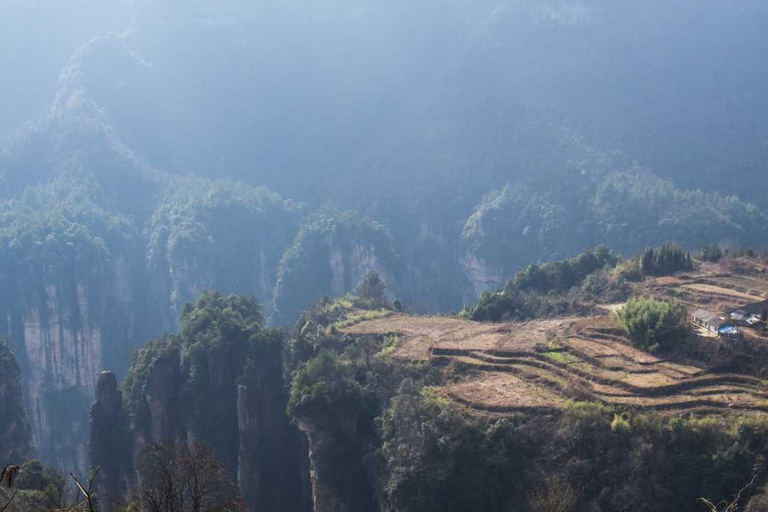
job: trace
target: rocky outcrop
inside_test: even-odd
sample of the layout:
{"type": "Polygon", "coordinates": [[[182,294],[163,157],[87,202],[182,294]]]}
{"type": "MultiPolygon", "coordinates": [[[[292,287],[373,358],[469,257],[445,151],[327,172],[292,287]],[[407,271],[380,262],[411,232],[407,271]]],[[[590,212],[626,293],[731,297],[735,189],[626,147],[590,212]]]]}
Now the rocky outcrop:
{"type": "Polygon", "coordinates": [[[0,339],[0,465],[4,466],[11,463],[19,464],[31,455],[31,434],[23,404],[23,400],[19,366],[12,352],[5,342],[0,339]]]}
{"type": "Polygon", "coordinates": [[[117,386],[117,381],[114,373],[105,371],[100,374],[96,386],[96,399],[92,405],[90,415],[90,430],[89,455],[92,469],[100,468],[98,483],[100,509],[110,512],[120,503],[125,495],[129,478],[131,474],[131,451],[128,420],[123,404],[122,394],[117,386]]]}

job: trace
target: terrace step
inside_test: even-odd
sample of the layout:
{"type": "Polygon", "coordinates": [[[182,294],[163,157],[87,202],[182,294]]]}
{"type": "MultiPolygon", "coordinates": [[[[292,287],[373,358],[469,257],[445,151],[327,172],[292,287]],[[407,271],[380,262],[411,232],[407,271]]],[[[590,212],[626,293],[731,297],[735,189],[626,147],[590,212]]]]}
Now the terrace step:
{"type": "Polygon", "coordinates": [[[574,367],[566,363],[561,363],[538,354],[523,358],[509,358],[504,362],[487,362],[469,354],[461,357],[466,361],[444,356],[433,356],[434,361],[451,361],[469,366],[477,370],[483,371],[506,372],[520,374],[521,370],[512,365],[531,366],[549,371],[562,378],[569,379],[575,377],[579,377],[587,382],[593,382],[606,386],[625,390],[639,397],[662,397],[703,387],[726,385],[757,391],[761,393],[765,392],[765,388],[759,380],[754,378],[735,374],[709,374],[705,376],[691,378],[676,383],[650,387],[637,386],[620,380],[602,377],[574,367]]]}

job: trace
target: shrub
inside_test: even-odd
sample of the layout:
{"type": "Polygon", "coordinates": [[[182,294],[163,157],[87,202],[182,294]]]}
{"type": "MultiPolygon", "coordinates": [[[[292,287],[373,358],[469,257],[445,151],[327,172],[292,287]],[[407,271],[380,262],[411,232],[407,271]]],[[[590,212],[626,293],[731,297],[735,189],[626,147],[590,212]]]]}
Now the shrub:
{"type": "Polygon", "coordinates": [[[288,404],[288,413],[292,416],[300,416],[314,410],[342,404],[353,404],[362,397],[363,391],[360,385],[351,374],[351,368],[335,353],[323,349],[319,354],[304,365],[297,371],[293,379],[291,395],[288,404]]]}
{"type": "Polygon", "coordinates": [[[638,259],[631,259],[620,264],[616,269],[618,276],[626,281],[633,282],[637,282],[641,281],[643,277],[643,273],[638,259]]]}
{"type": "Polygon", "coordinates": [[[625,433],[630,431],[630,423],[624,418],[618,414],[614,414],[614,418],[611,424],[611,428],[612,432],[619,434],[625,433]]]}
{"type": "Polygon", "coordinates": [[[375,270],[370,270],[363,278],[358,287],[358,295],[364,302],[373,306],[379,306],[387,304],[386,285],[375,270]]]}

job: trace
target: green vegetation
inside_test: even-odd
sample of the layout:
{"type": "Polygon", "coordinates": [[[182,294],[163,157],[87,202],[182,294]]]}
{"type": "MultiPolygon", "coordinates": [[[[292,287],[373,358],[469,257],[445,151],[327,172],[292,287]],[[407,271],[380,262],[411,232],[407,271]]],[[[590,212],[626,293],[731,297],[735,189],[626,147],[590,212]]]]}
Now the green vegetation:
{"type": "Polygon", "coordinates": [[[194,303],[187,304],[183,309],[179,334],[168,335],[135,352],[130,371],[123,383],[123,392],[133,435],[155,442],[180,439],[195,439],[211,448],[230,477],[236,475],[243,466],[247,469],[240,475],[246,500],[259,500],[266,504],[285,503],[286,508],[300,507],[305,495],[295,489],[302,485],[301,475],[294,465],[285,463],[285,459],[300,451],[298,438],[284,413],[288,399],[285,387],[283,357],[286,346],[286,332],[264,328],[258,302],[253,298],[207,291],[194,303]]]}
{"type": "Polygon", "coordinates": [[[688,271],[693,270],[693,261],[690,253],[685,251],[673,244],[666,244],[659,249],[649,248],[644,252],[640,260],[640,266],[643,274],[653,276],[670,275],[680,271],[688,271]]]}
{"type": "MultiPolygon", "coordinates": [[[[12,488],[18,491],[6,512],[50,512],[56,510],[66,511],[69,499],[65,484],[64,477],[55,469],[44,465],[36,459],[25,461],[20,467],[12,488]]],[[[13,492],[11,488],[0,489],[0,509],[6,501],[3,500],[4,490],[8,495],[13,492]]]]}
{"type": "Polygon", "coordinates": [[[389,506],[399,511],[503,510],[507,503],[527,503],[533,507],[543,503],[559,503],[567,507],[553,510],[628,510],[628,504],[644,503],[643,510],[692,510],[701,495],[728,498],[752,478],[755,471],[763,471],[765,451],[760,442],[768,437],[768,425],[763,419],[744,419],[730,425],[726,422],[671,418],[636,412],[621,413],[611,408],[590,403],[573,402],[557,420],[545,419],[477,418],[466,415],[457,406],[433,398],[429,390],[405,381],[380,418],[381,445],[377,451],[378,463],[377,481],[389,506]]]}
{"type": "Polygon", "coordinates": [[[291,397],[288,403],[288,413],[293,416],[301,416],[310,413],[313,409],[324,410],[331,406],[355,408],[364,397],[365,391],[354,378],[354,370],[348,361],[343,361],[338,355],[323,349],[319,354],[309,361],[297,371],[293,378],[291,397]]]}
{"type": "Polygon", "coordinates": [[[510,276],[532,261],[555,261],[582,250],[586,245],[602,243],[623,254],[632,254],[646,247],[654,247],[673,239],[685,247],[692,247],[718,240],[737,240],[742,243],[761,243],[766,231],[766,216],[760,209],[733,196],[725,197],[702,192],[681,190],[672,183],[644,169],[622,172],[595,173],[592,167],[605,161],[587,163],[581,176],[563,175],[547,182],[547,186],[535,186],[523,181],[509,184],[486,195],[464,224],[462,239],[469,254],[483,265],[503,276],[510,276]]]}
{"type": "Polygon", "coordinates": [[[386,285],[375,270],[371,270],[365,274],[358,287],[357,293],[358,297],[369,304],[373,307],[380,306],[387,306],[389,303],[386,291],[386,285]]]}
{"type": "Polygon", "coordinates": [[[548,358],[559,363],[565,364],[569,362],[569,358],[564,354],[559,352],[545,352],[543,355],[548,358]]]}
{"type": "Polygon", "coordinates": [[[533,291],[543,295],[552,292],[564,292],[581,283],[589,276],[600,270],[614,268],[620,261],[620,256],[603,246],[599,246],[593,251],[587,251],[564,261],[549,263],[540,266],[532,264],[516,274],[512,282],[514,287],[522,291],[533,291]]]}
{"type": "Polygon", "coordinates": [[[642,281],[643,277],[643,274],[639,259],[635,258],[631,258],[626,260],[616,267],[616,273],[619,277],[627,281],[634,282],[642,281]]]}
{"type": "MultiPolygon", "coordinates": [[[[89,283],[90,299],[96,304],[96,298],[107,289],[111,262],[118,255],[131,255],[138,230],[128,218],[108,212],[98,204],[103,198],[98,188],[84,178],[61,179],[44,186],[29,188],[21,198],[7,201],[0,200],[0,269],[0,304],[11,310],[11,302],[20,297],[24,306],[41,307],[46,304],[45,285],[55,285],[62,290],[62,296],[76,297],[75,287],[77,283],[89,283]]],[[[102,314],[95,306],[92,311],[94,316],[102,314]]]]}
{"type": "Polygon", "coordinates": [[[721,260],[723,256],[723,252],[718,244],[716,243],[712,245],[704,245],[696,256],[698,260],[705,262],[717,262],[721,260]]]}
{"type": "MultiPolygon", "coordinates": [[[[289,413],[323,433],[322,442],[314,452],[315,461],[322,469],[324,489],[349,496],[361,492],[378,494],[389,509],[400,511],[504,510],[508,503],[568,505],[563,510],[626,510],[626,503],[646,503],[644,510],[690,510],[700,496],[729,496],[751,478],[754,465],[764,465],[760,439],[768,439],[768,426],[762,420],[713,420],[706,422],[621,410],[595,403],[571,402],[558,419],[528,415],[514,417],[476,416],[443,395],[442,386],[450,376],[438,370],[397,364],[376,354],[391,345],[391,337],[345,336],[323,327],[344,317],[342,311],[352,311],[353,298],[324,300],[304,314],[292,337],[291,345],[297,362],[292,381],[289,413]]],[[[653,332],[644,339],[671,349],[680,308],[673,303],[654,303],[634,298],[627,306],[626,315],[634,321],[644,320],[637,332],[653,332]]],[[[358,494],[355,510],[376,510],[358,494]]],[[[565,363],[562,354],[549,352],[544,355],[565,363]]]]}
{"type": "Polygon", "coordinates": [[[621,300],[626,292],[625,284],[616,280],[606,271],[613,269],[620,261],[620,257],[603,246],[599,247],[563,261],[537,265],[530,265],[517,273],[513,279],[508,282],[504,289],[493,293],[485,292],[476,306],[465,308],[462,315],[477,321],[492,321],[519,320],[560,315],[572,312],[585,311],[587,302],[601,299],[609,301],[621,300]]]}
{"type": "Polygon", "coordinates": [[[23,399],[22,393],[21,372],[17,360],[10,347],[8,340],[0,338],[0,440],[0,465],[14,461],[22,461],[31,455],[31,434],[23,399]]]}
{"type": "Polygon", "coordinates": [[[680,342],[686,335],[684,324],[685,318],[685,308],[678,302],[670,300],[659,300],[652,298],[639,297],[630,299],[621,309],[617,311],[616,315],[623,328],[638,348],[652,352],[663,350],[672,350],[680,346],[680,342]]]}
{"type": "Polygon", "coordinates": [[[670,240],[675,240],[684,247],[697,246],[704,242],[742,237],[746,240],[757,242],[753,235],[764,230],[762,225],[765,215],[760,209],[733,196],[722,196],[695,190],[681,190],[668,181],[643,170],[636,172],[612,173],[598,185],[593,207],[596,222],[605,232],[603,239],[609,246],[623,253],[633,253],[640,247],[656,246],[670,240]]]}
{"type": "Polygon", "coordinates": [[[382,489],[387,505],[401,512],[435,511],[497,510],[511,496],[523,494],[524,484],[521,478],[530,456],[531,449],[515,433],[514,423],[504,420],[488,423],[467,416],[449,402],[441,399],[413,380],[405,380],[378,420],[380,445],[376,452],[378,486],[382,489]]]}

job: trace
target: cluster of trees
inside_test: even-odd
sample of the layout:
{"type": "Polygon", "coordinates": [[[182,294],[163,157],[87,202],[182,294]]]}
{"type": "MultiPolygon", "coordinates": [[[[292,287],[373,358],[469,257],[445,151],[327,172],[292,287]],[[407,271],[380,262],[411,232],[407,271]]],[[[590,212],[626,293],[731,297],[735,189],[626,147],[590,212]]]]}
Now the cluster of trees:
{"type": "MultiPolygon", "coordinates": [[[[545,512],[574,512],[578,510],[635,510],[639,509],[652,511],[693,510],[701,496],[730,503],[738,490],[751,480],[756,471],[764,471],[764,447],[758,444],[768,436],[768,424],[762,419],[744,420],[731,430],[714,421],[663,417],[654,413],[624,412],[593,403],[575,402],[565,408],[564,414],[553,422],[551,418],[503,419],[477,419],[463,414],[448,402],[437,399],[427,391],[405,388],[391,399],[382,416],[382,464],[379,482],[389,502],[399,511],[507,510],[514,507],[545,512]]],[[[742,508],[754,496],[754,488],[738,497],[742,508]]]]}
{"type": "Polygon", "coordinates": [[[566,260],[538,265],[533,264],[516,273],[513,279],[508,282],[504,289],[491,293],[486,291],[475,306],[465,308],[462,314],[472,320],[497,322],[507,320],[524,320],[539,317],[553,316],[572,312],[588,310],[586,303],[600,297],[618,299],[623,298],[626,293],[626,286],[609,274],[621,260],[620,256],[602,245],[593,250],[589,250],[566,260]]]}
{"type": "MultiPolygon", "coordinates": [[[[47,185],[31,188],[19,199],[0,202],[0,305],[5,295],[21,297],[38,306],[44,299],[41,293],[43,284],[64,283],[71,279],[83,282],[104,268],[116,252],[128,252],[137,234],[135,226],[126,217],[108,212],[99,205],[100,193],[88,184],[80,181],[58,181],[47,185]]],[[[98,280],[92,279],[95,294],[100,291],[98,280]]]]}
{"type": "Polygon", "coordinates": [[[744,244],[762,243],[766,233],[766,215],[757,208],[736,198],[681,190],[672,183],[642,169],[629,172],[599,174],[591,168],[580,175],[563,175],[554,184],[551,179],[544,190],[525,183],[510,184],[486,195],[465,223],[462,237],[471,254],[502,275],[509,275],[531,261],[553,261],[575,253],[588,244],[604,243],[621,253],[630,254],[647,247],[660,245],[667,240],[675,240],[685,247],[698,247],[703,241],[732,239],[744,244]]]}
{"type": "Polygon", "coordinates": [[[564,292],[581,283],[589,276],[600,270],[613,268],[621,261],[621,256],[602,245],[593,250],[588,250],[572,258],[557,262],[547,263],[541,266],[533,264],[516,273],[511,285],[522,291],[532,291],[543,295],[552,292],[564,292]]]}
{"type": "Polygon", "coordinates": [[[654,276],[670,275],[680,271],[688,271],[693,269],[693,259],[690,253],[682,249],[674,244],[668,243],[659,248],[647,248],[640,258],[640,267],[643,275],[654,276]]]}
{"type": "Polygon", "coordinates": [[[629,300],[616,314],[620,324],[630,338],[637,347],[650,352],[656,352],[660,350],[672,350],[681,345],[681,341],[688,335],[685,326],[685,309],[683,305],[673,300],[661,300],[644,297],[636,297],[629,300]]]}
{"type": "Polygon", "coordinates": [[[140,476],[138,486],[133,492],[127,511],[168,512],[242,512],[246,510],[242,495],[237,483],[228,477],[226,470],[209,448],[202,443],[193,441],[191,446],[182,446],[169,443],[156,443],[145,448],[140,458],[138,471],[140,476]]]}
{"type": "Polygon", "coordinates": [[[10,347],[8,340],[0,337],[0,435],[2,439],[0,443],[0,462],[5,461],[22,460],[30,455],[32,442],[31,437],[30,426],[28,422],[22,395],[21,370],[14,354],[10,347]]]}
{"type": "Polygon", "coordinates": [[[703,262],[716,262],[720,261],[723,257],[723,252],[718,243],[710,245],[704,245],[701,249],[697,255],[697,259],[703,262]]]}
{"type": "MultiPolygon", "coordinates": [[[[245,484],[245,500],[260,499],[262,504],[284,503],[286,508],[300,509],[304,495],[295,489],[301,487],[300,471],[286,462],[299,446],[295,431],[284,414],[287,398],[284,379],[283,352],[287,344],[285,331],[266,329],[256,299],[207,291],[196,302],[187,304],[182,311],[180,332],[160,339],[135,352],[131,368],[122,385],[123,405],[127,412],[130,436],[160,442],[169,439],[194,439],[204,443],[215,453],[224,471],[231,476],[239,474],[245,484]]],[[[92,427],[105,429],[106,434],[91,432],[91,462],[110,470],[110,482],[124,478],[131,482],[133,471],[141,482],[143,473],[157,473],[174,486],[164,491],[178,508],[152,508],[149,495],[140,496],[145,502],[142,509],[160,512],[199,510],[186,503],[196,502],[180,484],[188,485],[187,478],[167,474],[176,466],[199,470],[194,464],[205,452],[191,454],[164,446],[145,456],[127,468],[114,463],[115,456],[130,459],[134,444],[124,442],[119,425],[120,415],[113,415],[114,420],[96,424],[92,413],[92,427]],[[164,467],[162,460],[173,462],[174,466],[164,467]],[[175,494],[185,497],[183,506],[175,494]]],[[[99,398],[92,409],[103,406],[103,399],[99,398]]],[[[230,508],[211,508],[202,510],[230,511],[230,508]]],[[[119,495],[119,492],[104,492],[103,495],[119,495]]],[[[153,490],[155,500],[160,490],[153,490]]]]}

